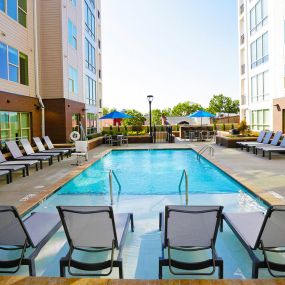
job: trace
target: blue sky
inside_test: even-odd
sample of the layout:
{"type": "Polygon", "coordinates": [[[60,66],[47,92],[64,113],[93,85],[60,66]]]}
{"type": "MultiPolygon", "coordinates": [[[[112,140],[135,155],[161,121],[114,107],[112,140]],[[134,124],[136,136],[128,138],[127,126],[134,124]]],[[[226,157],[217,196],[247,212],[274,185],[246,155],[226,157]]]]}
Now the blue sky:
{"type": "Polygon", "coordinates": [[[102,38],[103,106],[129,109],[135,109],[145,112],[149,109],[146,97],[149,93],[154,95],[153,108],[159,108],[172,107],[180,102],[191,101],[199,103],[206,107],[212,95],[222,93],[238,100],[238,44],[237,1],[233,0],[102,0],[102,38]]]}

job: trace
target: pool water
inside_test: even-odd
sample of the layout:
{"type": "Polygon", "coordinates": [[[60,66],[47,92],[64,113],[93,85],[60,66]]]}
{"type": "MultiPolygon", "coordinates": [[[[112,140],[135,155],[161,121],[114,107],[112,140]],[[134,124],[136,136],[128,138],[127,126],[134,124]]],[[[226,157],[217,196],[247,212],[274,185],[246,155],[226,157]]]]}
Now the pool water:
{"type": "MultiPolygon", "coordinates": [[[[131,151],[113,151],[94,164],[77,177],[68,183],[48,199],[39,205],[34,211],[51,212],[56,212],[56,205],[110,205],[108,174],[110,169],[114,170],[122,186],[120,194],[118,196],[118,188],[114,182],[114,203],[113,208],[115,213],[134,212],[135,232],[128,234],[123,252],[123,259],[124,279],[158,279],[158,260],[161,255],[161,234],[158,229],[158,218],[159,212],[163,211],[166,205],[185,205],[185,193],[184,184],[180,195],[178,187],[182,172],[185,168],[189,176],[189,205],[224,205],[224,211],[266,211],[266,205],[252,196],[239,184],[206,160],[197,161],[195,152],[191,150],[143,150],[131,151]]],[[[216,246],[217,252],[224,260],[224,278],[251,278],[251,263],[247,253],[225,223],[223,234],[219,232],[216,246]]],[[[37,276],[59,276],[59,259],[67,254],[68,246],[62,227],[41,251],[36,261],[37,276]]],[[[163,273],[163,278],[190,278],[187,276],[173,276],[166,267],[163,273]]],[[[266,270],[260,270],[260,278],[266,278],[271,277],[266,270]]],[[[118,272],[115,268],[110,278],[118,278],[118,272]]],[[[23,266],[18,275],[27,274],[27,269],[23,266]]],[[[192,276],[191,278],[205,278],[205,276],[192,276]]],[[[217,274],[208,278],[217,278],[217,274]]]]}

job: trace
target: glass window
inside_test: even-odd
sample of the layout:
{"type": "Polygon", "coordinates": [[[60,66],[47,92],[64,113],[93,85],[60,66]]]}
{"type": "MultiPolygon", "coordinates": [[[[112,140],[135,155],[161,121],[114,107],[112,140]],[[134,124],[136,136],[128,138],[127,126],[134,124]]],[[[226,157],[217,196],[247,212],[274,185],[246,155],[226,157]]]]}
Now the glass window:
{"type": "Polygon", "coordinates": [[[8,70],[7,53],[7,45],[4,44],[0,42],[0,78],[8,80],[8,70]]]}
{"type": "Polygon", "coordinates": [[[262,13],[263,19],[264,19],[268,17],[268,0],[263,0],[262,3],[263,4],[262,7],[262,13]]]}
{"type": "Polygon", "coordinates": [[[75,6],[77,5],[77,1],[75,0],[71,0],[72,5],[75,6]]]}
{"type": "Polygon", "coordinates": [[[263,93],[264,95],[263,88],[263,73],[262,73],[258,75],[257,78],[257,90],[258,88],[257,92],[258,100],[258,102],[260,97],[260,99],[263,98],[263,93]]]}
{"type": "Polygon", "coordinates": [[[8,54],[9,72],[9,80],[14,82],[18,82],[18,71],[19,63],[18,50],[15,49],[9,46],[8,49],[8,54]]]}
{"type": "Polygon", "coordinates": [[[5,10],[5,0],[0,0],[0,10],[4,12],[5,12],[6,8],[5,10]]]}
{"type": "Polygon", "coordinates": [[[262,59],[263,55],[262,42],[262,37],[261,37],[257,39],[256,44],[256,50],[257,48],[256,55],[256,59],[257,61],[261,59],[262,59]]]}
{"type": "Polygon", "coordinates": [[[251,128],[254,130],[264,130],[269,128],[269,110],[267,109],[263,109],[265,110],[255,110],[251,112],[251,128]]]}
{"type": "Polygon", "coordinates": [[[250,30],[253,30],[254,29],[256,25],[255,12],[255,8],[253,8],[250,12],[250,30]]]}
{"type": "Polygon", "coordinates": [[[256,18],[256,25],[260,24],[262,20],[262,2],[260,1],[256,4],[255,8],[256,18]]]}
{"type": "Polygon", "coordinates": [[[87,32],[91,35],[94,40],[95,38],[95,19],[94,15],[86,2],[86,1],[84,2],[85,8],[84,6],[85,14],[85,25],[87,32]]]}
{"type": "Polygon", "coordinates": [[[18,0],[18,21],[22,26],[26,27],[27,25],[27,0],[18,0]]]}
{"type": "Polygon", "coordinates": [[[267,71],[265,72],[264,73],[263,83],[264,85],[264,95],[265,97],[269,95],[269,72],[267,71]]]}
{"type": "Polygon", "coordinates": [[[69,18],[68,20],[68,41],[71,46],[75,49],[77,49],[77,29],[75,25],[74,26],[72,22],[69,18]]]}
{"type": "Polygon", "coordinates": [[[80,114],[73,114],[72,117],[72,131],[78,131],[79,133],[79,126],[80,118],[80,114]]]}
{"type": "Polygon", "coordinates": [[[70,65],[69,68],[69,92],[71,93],[78,94],[78,71],[72,67],[70,65]]]}
{"type": "Polygon", "coordinates": [[[267,57],[269,53],[268,48],[268,32],[266,33],[262,36],[263,48],[263,57],[267,57]]]}
{"type": "Polygon", "coordinates": [[[251,46],[251,61],[252,65],[256,64],[256,41],[252,43],[251,46]]]}
{"type": "Polygon", "coordinates": [[[28,56],[22,53],[20,53],[20,83],[26,85],[30,84],[29,83],[28,72],[28,56]]]}
{"type": "Polygon", "coordinates": [[[7,14],[12,18],[17,21],[17,0],[11,0],[7,1],[7,14]]]}
{"type": "Polygon", "coordinates": [[[86,75],[85,80],[85,91],[86,103],[90,105],[96,105],[96,81],[91,78],[90,77],[86,75]]]}
{"type": "Polygon", "coordinates": [[[86,124],[87,128],[87,133],[88,135],[93,134],[97,132],[96,123],[96,118],[97,118],[95,114],[93,113],[87,113],[87,120],[86,124]]]}
{"type": "Polygon", "coordinates": [[[86,67],[94,73],[95,73],[96,69],[95,68],[95,49],[91,43],[85,37],[85,57],[86,67]]]}

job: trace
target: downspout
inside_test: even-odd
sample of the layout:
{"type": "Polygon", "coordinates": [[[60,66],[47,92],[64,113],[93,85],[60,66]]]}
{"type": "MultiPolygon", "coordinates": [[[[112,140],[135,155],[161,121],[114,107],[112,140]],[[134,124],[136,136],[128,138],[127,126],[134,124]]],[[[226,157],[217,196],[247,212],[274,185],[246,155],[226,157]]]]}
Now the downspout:
{"type": "Polygon", "coordinates": [[[40,94],[39,81],[39,63],[38,44],[38,25],[37,6],[37,0],[34,0],[33,14],[34,22],[34,54],[35,74],[35,94],[39,102],[41,110],[42,116],[42,136],[45,136],[45,107],[43,103],[42,98],[40,94]]]}

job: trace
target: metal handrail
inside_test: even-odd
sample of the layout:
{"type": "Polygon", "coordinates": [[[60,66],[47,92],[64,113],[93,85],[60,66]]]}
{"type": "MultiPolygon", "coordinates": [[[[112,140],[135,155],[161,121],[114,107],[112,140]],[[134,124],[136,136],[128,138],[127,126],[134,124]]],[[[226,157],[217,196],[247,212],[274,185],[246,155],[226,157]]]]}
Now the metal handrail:
{"type": "Polygon", "coordinates": [[[181,195],[181,187],[183,180],[184,176],[185,178],[185,193],[186,205],[188,205],[189,195],[188,179],[188,175],[185,169],[184,169],[182,173],[181,178],[179,184],[179,192],[181,195]]]}
{"type": "Polygon", "coordinates": [[[214,156],[214,150],[213,146],[209,145],[206,145],[202,147],[197,153],[197,160],[200,161],[201,155],[207,150],[209,150],[209,154],[212,156],[214,156]]]}
{"type": "Polygon", "coordinates": [[[117,176],[113,170],[110,170],[109,173],[109,185],[110,197],[111,205],[113,205],[113,177],[114,177],[116,182],[117,182],[119,189],[118,193],[120,196],[121,191],[121,187],[122,188],[117,176]]]}

